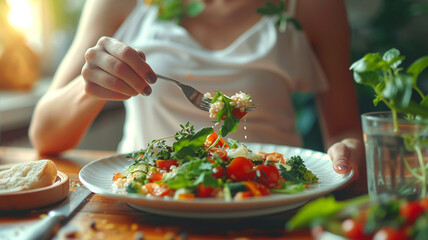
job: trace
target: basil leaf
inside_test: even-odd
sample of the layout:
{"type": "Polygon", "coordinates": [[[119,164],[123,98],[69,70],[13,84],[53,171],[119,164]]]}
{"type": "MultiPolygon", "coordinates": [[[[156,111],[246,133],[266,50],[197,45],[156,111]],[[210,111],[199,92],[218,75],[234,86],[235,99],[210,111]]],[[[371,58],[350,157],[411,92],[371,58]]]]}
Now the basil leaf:
{"type": "Polygon", "coordinates": [[[361,84],[371,86],[376,86],[381,80],[381,79],[378,73],[373,71],[361,72],[356,72],[356,70],[353,74],[355,82],[359,84],[361,84]]]}
{"type": "Polygon", "coordinates": [[[428,56],[424,56],[426,57],[422,57],[416,60],[408,67],[407,72],[407,73],[412,74],[415,82],[418,78],[421,72],[425,70],[428,66],[428,56]]]}
{"type": "Polygon", "coordinates": [[[219,131],[219,134],[224,137],[225,136],[229,133],[232,132],[236,132],[238,124],[239,124],[239,119],[232,114],[230,113],[229,112],[224,122],[224,124],[219,131]]]}
{"type": "Polygon", "coordinates": [[[401,64],[405,57],[404,56],[400,56],[400,51],[394,48],[393,48],[384,53],[382,59],[386,61],[392,69],[397,69],[400,64],[401,64]]]}
{"type": "Polygon", "coordinates": [[[359,72],[380,71],[385,69],[388,65],[388,63],[382,59],[382,57],[378,54],[380,53],[368,53],[362,58],[351,65],[350,69],[359,72]]]}
{"type": "Polygon", "coordinates": [[[390,81],[387,82],[384,89],[383,89],[382,93],[384,97],[390,100],[393,105],[398,107],[405,108],[408,106],[411,99],[412,93],[412,88],[413,84],[411,76],[407,75],[399,74],[401,75],[392,76],[390,81]]]}
{"type": "Polygon", "coordinates": [[[185,162],[178,168],[177,173],[170,178],[166,179],[165,183],[172,189],[187,188],[194,188],[200,184],[203,184],[208,187],[218,187],[218,181],[212,175],[212,165],[207,158],[192,158],[187,162],[185,162]]]}
{"type": "Polygon", "coordinates": [[[217,179],[213,176],[211,171],[207,172],[202,172],[193,183],[193,186],[196,187],[201,184],[202,184],[206,187],[216,187],[218,186],[218,182],[217,179]]]}
{"type": "Polygon", "coordinates": [[[200,130],[193,135],[188,135],[180,139],[176,142],[173,143],[174,156],[178,159],[183,159],[188,157],[189,156],[197,156],[197,154],[202,148],[206,140],[207,136],[211,134],[214,130],[210,127],[205,127],[200,130]]]}

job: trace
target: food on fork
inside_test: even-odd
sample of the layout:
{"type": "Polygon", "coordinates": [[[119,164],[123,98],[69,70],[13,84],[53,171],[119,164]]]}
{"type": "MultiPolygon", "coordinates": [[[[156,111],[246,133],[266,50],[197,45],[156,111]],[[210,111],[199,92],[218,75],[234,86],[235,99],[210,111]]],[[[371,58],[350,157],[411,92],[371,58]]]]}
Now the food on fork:
{"type": "Polygon", "coordinates": [[[21,191],[39,188],[49,186],[53,184],[57,176],[57,169],[55,163],[51,160],[43,159],[45,160],[40,160],[15,164],[10,167],[10,168],[0,171],[0,193],[21,191]]]}
{"type": "Polygon", "coordinates": [[[206,100],[211,102],[211,107],[209,111],[211,119],[218,119],[216,121],[225,120],[229,112],[240,120],[244,118],[247,114],[248,109],[252,107],[252,100],[250,95],[242,92],[237,93],[230,97],[227,96],[218,91],[217,90],[217,94],[213,98],[210,92],[205,93],[204,97],[206,100]]]}
{"type": "Polygon", "coordinates": [[[181,130],[174,135],[155,140],[146,149],[126,155],[135,162],[122,172],[115,173],[113,177],[113,189],[124,193],[139,194],[149,197],[159,197],[172,198],[178,200],[188,200],[198,198],[219,198],[227,201],[266,196],[273,193],[290,194],[304,191],[309,185],[318,182],[318,177],[306,168],[303,159],[299,156],[284,157],[282,154],[274,152],[270,153],[255,152],[244,144],[230,138],[226,140],[224,137],[230,132],[236,132],[239,121],[247,114],[248,109],[253,107],[251,96],[241,92],[229,98],[217,90],[216,97],[206,93],[205,98],[210,100],[214,109],[209,115],[215,114],[215,124],[223,123],[218,133],[214,132],[213,127],[205,127],[196,132],[193,126],[188,123],[180,126],[181,130]],[[172,145],[167,145],[166,139],[174,137],[175,141],[172,145]],[[241,113],[241,109],[245,115],[235,115],[237,111],[241,113]]]}

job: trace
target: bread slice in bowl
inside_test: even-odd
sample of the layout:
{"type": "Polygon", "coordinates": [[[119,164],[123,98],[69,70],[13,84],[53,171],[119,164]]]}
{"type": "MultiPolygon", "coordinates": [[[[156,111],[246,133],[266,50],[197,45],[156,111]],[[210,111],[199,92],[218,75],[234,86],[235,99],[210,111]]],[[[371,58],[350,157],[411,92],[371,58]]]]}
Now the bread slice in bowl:
{"type": "Polygon", "coordinates": [[[39,188],[49,186],[53,184],[57,176],[57,168],[54,162],[51,160],[43,159],[45,160],[40,160],[16,164],[7,169],[0,171],[0,193],[21,191],[26,190],[39,188]]]}

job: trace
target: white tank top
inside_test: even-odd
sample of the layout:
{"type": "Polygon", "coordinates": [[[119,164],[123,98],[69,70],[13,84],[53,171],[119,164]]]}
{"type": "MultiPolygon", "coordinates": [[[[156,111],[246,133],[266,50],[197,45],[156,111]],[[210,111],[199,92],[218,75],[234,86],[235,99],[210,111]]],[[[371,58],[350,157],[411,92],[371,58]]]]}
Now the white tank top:
{"type": "MultiPolygon", "coordinates": [[[[264,17],[239,37],[232,44],[221,50],[210,50],[203,47],[182,27],[173,22],[157,20],[157,9],[146,5],[140,1],[116,33],[114,37],[131,46],[144,52],[148,62],[155,72],[178,80],[194,87],[203,93],[218,90],[230,96],[240,91],[250,94],[254,103],[259,105],[255,110],[249,113],[245,121],[241,121],[237,132],[227,136],[243,142],[257,142],[296,146],[302,146],[302,141],[295,127],[295,114],[292,103],[292,93],[298,91],[321,91],[327,88],[328,83],[320,65],[309,44],[304,32],[295,29],[292,24],[288,24],[287,29],[284,33],[278,32],[274,18],[264,17]]],[[[160,79],[152,87],[152,94],[148,97],[139,95],[124,102],[126,113],[123,136],[117,152],[124,153],[139,150],[146,147],[152,140],[175,134],[180,129],[180,125],[189,121],[197,129],[213,125],[208,113],[198,109],[188,102],[179,88],[160,79]]]]}

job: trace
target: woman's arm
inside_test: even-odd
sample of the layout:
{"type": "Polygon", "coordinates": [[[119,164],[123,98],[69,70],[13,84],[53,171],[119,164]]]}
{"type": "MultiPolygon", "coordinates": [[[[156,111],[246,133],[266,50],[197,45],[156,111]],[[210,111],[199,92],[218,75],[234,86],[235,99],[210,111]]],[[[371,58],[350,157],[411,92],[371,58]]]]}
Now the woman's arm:
{"type": "Polygon", "coordinates": [[[329,82],[329,86],[328,90],[317,95],[317,100],[324,139],[324,143],[327,148],[352,132],[354,137],[361,137],[360,123],[357,99],[354,87],[354,82],[349,70],[350,64],[350,33],[346,13],[345,4],[343,0],[326,0],[322,1],[306,0],[300,0],[298,4],[298,16],[301,21],[316,54],[325,72],[329,82]]]}
{"type": "Polygon", "coordinates": [[[101,36],[111,36],[117,29],[135,5],[135,0],[122,1],[112,0],[89,0],[85,5],[75,38],[70,48],[55,74],[53,81],[48,91],[41,99],[36,106],[32,119],[29,132],[30,139],[34,147],[42,154],[51,154],[60,152],[71,148],[77,145],[95,118],[104,106],[107,101],[91,96],[85,92],[86,85],[84,79],[80,75],[85,62],[85,52],[91,47],[95,45],[101,36]]]}
{"type": "Polygon", "coordinates": [[[333,161],[333,166],[337,172],[344,173],[349,171],[350,165],[354,165],[356,179],[360,173],[363,181],[366,170],[365,169],[364,146],[362,143],[362,133],[357,99],[353,80],[349,70],[350,64],[350,32],[347,19],[345,4],[344,0],[326,0],[322,1],[310,0],[298,0],[297,16],[302,23],[315,52],[318,57],[328,79],[329,83],[329,87],[327,91],[317,94],[317,103],[324,143],[325,147],[333,161]]]}

